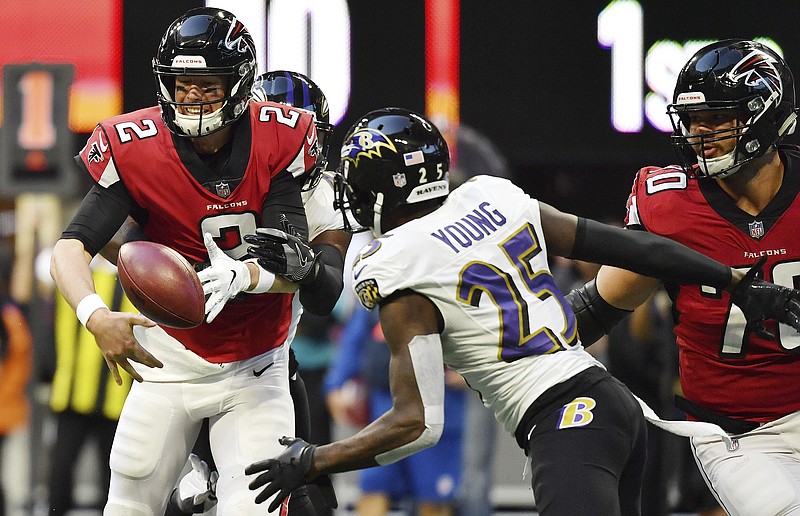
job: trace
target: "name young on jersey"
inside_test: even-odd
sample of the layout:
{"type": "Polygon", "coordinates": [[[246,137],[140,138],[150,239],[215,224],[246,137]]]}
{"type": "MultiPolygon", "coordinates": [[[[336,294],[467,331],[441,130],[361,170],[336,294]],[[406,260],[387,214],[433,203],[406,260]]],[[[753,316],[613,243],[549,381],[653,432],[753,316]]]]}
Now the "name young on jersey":
{"type": "Polygon", "coordinates": [[[445,244],[456,253],[461,252],[457,246],[464,249],[471,247],[474,243],[495,232],[507,222],[507,217],[487,202],[481,202],[478,207],[467,213],[459,219],[431,233],[433,237],[445,244]]]}

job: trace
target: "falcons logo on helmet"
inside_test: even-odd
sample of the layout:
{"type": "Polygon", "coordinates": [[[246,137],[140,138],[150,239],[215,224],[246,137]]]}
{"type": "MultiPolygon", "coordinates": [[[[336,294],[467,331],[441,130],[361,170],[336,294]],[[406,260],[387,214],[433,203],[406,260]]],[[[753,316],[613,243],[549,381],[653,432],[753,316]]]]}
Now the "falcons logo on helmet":
{"type": "Polygon", "coordinates": [[[224,44],[227,49],[235,50],[240,53],[244,53],[247,49],[248,45],[244,37],[246,29],[242,23],[235,19],[234,19],[225,38],[224,44]]]}
{"type": "Polygon", "coordinates": [[[778,92],[779,97],[778,102],[783,93],[782,81],[780,75],[775,65],[776,60],[767,54],[758,50],[754,50],[733,67],[728,74],[731,80],[736,82],[743,80],[746,85],[751,86],[758,86],[761,82],[771,92],[778,92]]]}

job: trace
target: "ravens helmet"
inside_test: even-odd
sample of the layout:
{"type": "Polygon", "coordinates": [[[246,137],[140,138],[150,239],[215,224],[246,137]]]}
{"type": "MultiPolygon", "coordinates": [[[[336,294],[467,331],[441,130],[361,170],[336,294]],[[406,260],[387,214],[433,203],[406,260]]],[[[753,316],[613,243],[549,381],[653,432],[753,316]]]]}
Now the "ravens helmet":
{"type": "Polygon", "coordinates": [[[697,164],[701,176],[724,178],[738,171],[743,164],[761,156],[795,130],[797,115],[793,76],[783,59],[769,47],[753,41],[737,39],[730,39],[708,45],[697,51],[679,73],[672,101],[668,108],[673,127],[672,143],[687,171],[697,164]],[[729,110],[737,121],[737,127],[700,134],[689,134],[690,117],[693,112],[729,110]],[[712,158],[699,157],[692,147],[732,138],[737,140],[736,146],[728,155],[712,158]]]}
{"type": "Polygon", "coordinates": [[[393,210],[401,206],[430,201],[441,204],[449,193],[449,168],[450,158],[447,143],[435,125],[422,116],[406,109],[391,107],[373,111],[360,118],[348,131],[341,150],[341,159],[336,184],[336,207],[343,212],[346,228],[353,231],[371,228],[376,236],[380,236],[386,227],[385,220],[393,210]],[[350,227],[347,211],[351,212],[354,219],[362,228],[350,227]]]}
{"type": "Polygon", "coordinates": [[[218,8],[203,7],[190,10],[171,24],[162,38],[152,65],[157,85],[157,97],[163,119],[168,128],[177,135],[192,137],[209,135],[234,122],[245,112],[249,101],[256,71],[256,53],[252,37],[242,23],[229,12],[218,8]],[[177,103],[175,99],[175,81],[178,76],[220,76],[225,82],[225,96],[221,99],[210,102],[177,103]],[[203,114],[203,105],[222,103],[222,107],[211,113],[203,114]],[[179,107],[193,107],[197,114],[180,112],[179,107]]]}
{"type": "Polygon", "coordinates": [[[306,188],[313,188],[317,183],[328,162],[328,154],[333,127],[330,123],[330,117],[327,99],[321,89],[309,78],[301,73],[281,70],[268,72],[256,78],[253,88],[253,99],[261,101],[266,100],[312,111],[315,116],[315,123],[321,150],[317,162],[317,166],[306,184],[306,188]]]}

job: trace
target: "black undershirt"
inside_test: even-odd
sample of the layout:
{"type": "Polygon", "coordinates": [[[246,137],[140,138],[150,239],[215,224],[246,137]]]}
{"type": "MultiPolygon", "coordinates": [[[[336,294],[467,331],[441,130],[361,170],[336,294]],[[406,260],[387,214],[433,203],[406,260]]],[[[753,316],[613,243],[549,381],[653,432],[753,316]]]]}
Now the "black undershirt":
{"type": "MultiPolygon", "coordinates": [[[[140,226],[145,226],[149,217],[147,211],[138,205],[121,180],[106,188],[95,184],[83,200],[79,210],[62,234],[62,238],[79,239],[90,254],[97,254],[112,238],[129,214],[140,226]]],[[[183,163],[195,179],[211,192],[217,194],[216,187],[220,182],[227,182],[231,193],[244,177],[250,155],[251,137],[250,123],[241,123],[250,119],[246,112],[235,125],[231,140],[217,153],[202,156],[197,154],[188,138],[172,135],[176,150],[183,163]]],[[[281,214],[307,241],[308,231],[301,195],[303,178],[296,179],[284,169],[273,177],[262,211],[261,226],[282,229],[281,214]]],[[[87,172],[81,158],[77,155],[74,160],[83,171],[87,172]]]]}

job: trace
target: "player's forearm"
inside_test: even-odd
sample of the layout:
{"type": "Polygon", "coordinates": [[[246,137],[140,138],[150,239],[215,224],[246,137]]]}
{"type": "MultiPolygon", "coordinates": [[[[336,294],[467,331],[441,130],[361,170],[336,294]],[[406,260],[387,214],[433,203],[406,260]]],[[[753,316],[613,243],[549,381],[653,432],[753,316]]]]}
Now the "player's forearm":
{"type": "Polygon", "coordinates": [[[340,472],[379,466],[376,457],[418,439],[425,429],[424,418],[404,416],[392,409],[353,436],[333,443],[317,447],[309,476],[311,480],[320,474],[340,472]]]}
{"type": "Polygon", "coordinates": [[[273,284],[268,291],[271,293],[295,293],[298,289],[299,285],[281,276],[276,275],[273,284]]]}
{"type": "Polygon", "coordinates": [[[56,242],[53,249],[50,268],[51,276],[62,295],[74,310],[80,301],[87,296],[95,292],[94,284],[89,266],[92,257],[85,251],[82,243],[74,239],[61,239],[56,242]]]}
{"type": "Polygon", "coordinates": [[[300,301],[304,308],[315,315],[324,316],[330,314],[339,298],[343,289],[343,275],[344,261],[342,255],[334,246],[327,244],[316,245],[312,244],[312,248],[315,252],[319,261],[318,269],[314,278],[307,282],[303,283],[300,289],[300,301]]]}
{"type": "Polygon", "coordinates": [[[580,219],[576,233],[575,244],[571,257],[595,263],[607,264],[626,269],[669,282],[706,285],[724,288],[730,287],[733,282],[732,269],[681,244],[660,236],[644,232],[626,231],[586,219],[580,219]]]}
{"type": "Polygon", "coordinates": [[[646,301],[661,284],[660,280],[611,266],[602,266],[598,272],[596,278],[596,287],[599,295],[612,307],[623,310],[631,311],[646,301]]]}

